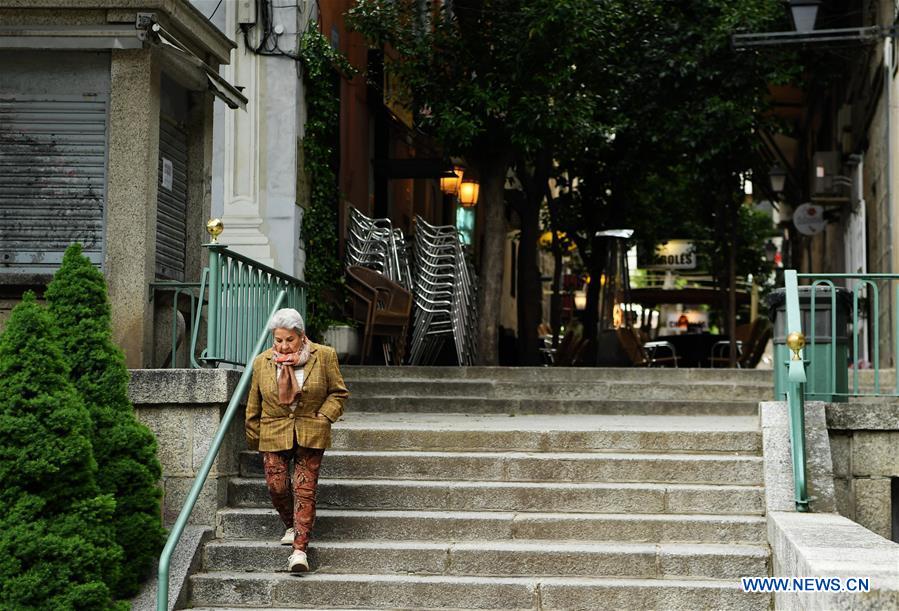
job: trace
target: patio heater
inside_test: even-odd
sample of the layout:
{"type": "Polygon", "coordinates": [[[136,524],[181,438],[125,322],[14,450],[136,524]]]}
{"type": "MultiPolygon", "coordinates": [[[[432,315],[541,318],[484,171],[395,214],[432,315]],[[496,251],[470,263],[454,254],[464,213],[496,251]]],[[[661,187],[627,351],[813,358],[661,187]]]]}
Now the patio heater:
{"type": "Polygon", "coordinates": [[[616,229],[597,232],[596,237],[605,238],[607,244],[606,251],[605,274],[601,281],[599,296],[599,330],[616,329],[625,325],[624,305],[630,303],[630,293],[629,274],[627,257],[628,245],[627,240],[632,237],[634,231],[630,229],[616,229]]]}
{"type": "Polygon", "coordinates": [[[597,336],[597,366],[621,366],[630,365],[632,360],[624,351],[618,339],[617,330],[622,327],[630,327],[632,324],[624,307],[631,303],[629,274],[627,254],[628,248],[628,241],[633,235],[634,229],[614,229],[596,232],[595,237],[605,239],[606,247],[605,274],[600,278],[599,305],[597,336]]]}

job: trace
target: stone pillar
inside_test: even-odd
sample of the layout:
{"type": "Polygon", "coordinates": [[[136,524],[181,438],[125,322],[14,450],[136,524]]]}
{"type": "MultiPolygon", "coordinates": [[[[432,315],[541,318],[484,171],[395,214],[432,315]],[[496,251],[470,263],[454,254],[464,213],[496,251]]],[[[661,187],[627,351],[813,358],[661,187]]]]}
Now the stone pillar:
{"type": "Polygon", "coordinates": [[[160,86],[159,64],[151,49],[137,50],[112,50],[111,55],[111,83],[108,140],[108,168],[105,269],[111,306],[113,340],[124,349],[127,366],[133,368],[145,367],[152,357],[152,309],[149,300],[149,285],[155,277],[155,247],[157,204],[157,181],[160,86]]]}
{"type": "MultiPolygon", "coordinates": [[[[210,448],[240,376],[239,372],[231,370],[191,369],[142,369],[131,371],[129,393],[137,418],[151,429],[157,439],[158,447],[157,453],[162,466],[162,485],[164,494],[162,508],[164,524],[169,525],[175,522],[210,448]]],[[[229,479],[238,473],[239,452],[246,447],[244,432],[244,415],[241,408],[235,417],[190,517],[189,524],[215,526],[217,510],[225,506],[229,479]]]]}
{"type": "MultiPolygon", "coordinates": [[[[246,111],[224,113],[224,136],[223,201],[225,232],[220,241],[237,251],[266,265],[274,266],[274,256],[270,242],[263,229],[262,204],[261,198],[264,192],[262,186],[264,157],[260,154],[265,148],[264,135],[265,116],[262,101],[261,58],[245,48],[242,42],[231,54],[232,62],[221,69],[224,78],[245,88],[243,93],[249,99],[246,111]]],[[[237,31],[236,17],[237,3],[226,3],[226,31],[237,31]]]]}

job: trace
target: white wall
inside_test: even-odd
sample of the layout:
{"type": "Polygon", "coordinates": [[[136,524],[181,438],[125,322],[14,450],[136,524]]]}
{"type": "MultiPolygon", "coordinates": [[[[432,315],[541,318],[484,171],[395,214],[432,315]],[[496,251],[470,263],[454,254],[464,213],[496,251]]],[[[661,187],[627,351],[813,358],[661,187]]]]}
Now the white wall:
{"type": "MultiPolygon", "coordinates": [[[[223,218],[226,226],[221,241],[235,250],[286,273],[302,278],[305,257],[299,237],[303,210],[297,204],[302,198],[297,191],[297,150],[305,118],[302,82],[297,62],[290,58],[256,55],[246,48],[242,31],[237,23],[237,3],[231,0],[223,0],[216,11],[217,0],[192,0],[193,4],[207,17],[216,10],[211,22],[239,45],[232,53],[232,64],[220,71],[233,85],[246,87],[244,93],[249,99],[248,112],[230,110],[220,101],[216,100],[212,173],[212,214],[223,218]]],[[[279,38],[279,47],[286,52],[296,53],[298,34],[303,29],[314,4],[300,0],[294,3],[272,2],[272,25],[282,25],[285,31],[279,38]]],[[[250,42],[255,44],[261,27],[250,29],[250,42]]]]}

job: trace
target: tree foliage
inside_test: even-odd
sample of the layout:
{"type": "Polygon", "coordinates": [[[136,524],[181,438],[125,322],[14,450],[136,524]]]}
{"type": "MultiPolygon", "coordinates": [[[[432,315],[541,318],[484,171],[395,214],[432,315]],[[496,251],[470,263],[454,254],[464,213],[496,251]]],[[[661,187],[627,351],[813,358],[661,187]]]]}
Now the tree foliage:
{"type": "MultiPolygon", "coordinates": [[[[556,180],[568,182],[569,191],[550,205],[559,228],[577,242],[580,255],[596,280],[601,276],[606,244],[594,234],[601,229],[631,227],[646,247],[668,237],[714,238],[719,243],[734,245],[747,228],[740,225],[750,217],[738,211],[742,199],[740,176],[758,168],[758,131],[773,120],[765,111],[767,87],[789,76],[792,57],[733,51],[729,40],[733,32],[784,29],[785,11],[780,0],[458,0],[448,4],[413,0],[360,0],[350,14],[351,22],[374,44],[385,45],[398,60],[389,65],[408,87],[418,126],[443,143],[449,153],[462,154],[481,172],[485,224],[482,260],[482,313],[490,317],[499,301],[501,242],[506,230],[494,209],[503,206],[502,187],[491,197],[489,180],[503,182],[511,165],[539,190],[540,158],[555,160],[556,180]]],[[[522,276],[535,274],[529,249],[518,265],[522,276]]],[[[538,214],[531,206],[522,209],[522,225],[534,222],[538,214]]],[[[595,310],[596,286],[587,307],[595,310]]],[[[481,327],[487,343],[496,340],[481,327]]]]}
{"type": "Polygon", "coordinates": [[[161,523],[160,500],[163,495],[158,483],[161,478],[161,467],[156,454],[157,446],[153,433],[136,419],[127,393],[128,375],[123,353],[112,341],[106,282],[101,272],[83,255],[80,244],[73,244],[66,251],[61,265],[45,294],[57,339],[70,361],[70,378],[82,399],[91,419],[90,439],[98,466],[97,482],[102,493],[113,495],[117,503],[116,511],[111,520],[119,545],[125,550],[122,570],[112,589],[117,598],[131,597],[137,593],[141,580],[148,575],[164,543],[165,534],[161,523]]]}
{"type": "Polygon", "coordinates": [[[97,467],[91,445],[91,417],[67,375],[75,357],[59,346],[54,322],[29,292],[14,310],[0,342],[0,609],[103,609],[128,607],[112,601],[111,585],[117,583],[121,575],[122,549],[117,545],[112,524],[116,503],[111,495],[101,494],[96,481],[97,467]]]}
{"type": "Polygon", "coordinates": [[[603,115],[596,120],[605,127],[590,140],[559,155],[558,181],[569,184],[575,176],[579,184],[553,203],[559,227],[578,242],[578,250],[593,278],[599,278],[604,258],[605,242],[592,237],[599,229],[631,227],[642,249],[650,252],[660,240],[689,237],[698,243],[721,287],[727,286],[729,252],[737,251],[737,275],[764,272],[763,243],[767,233],[753,213],[743,208],[742,175],[768,173],[760,164],[758,132],[777,127],[774,117],[766,111],[768,85],[791,78],[796,66],[791,55],[763,56],[756,52],[734,52],[729,41],[733,32],[783,29],[784,7],[774,0],[685,0],[677,2],[633,0],[617,25],[614,87],[603,115]]]}

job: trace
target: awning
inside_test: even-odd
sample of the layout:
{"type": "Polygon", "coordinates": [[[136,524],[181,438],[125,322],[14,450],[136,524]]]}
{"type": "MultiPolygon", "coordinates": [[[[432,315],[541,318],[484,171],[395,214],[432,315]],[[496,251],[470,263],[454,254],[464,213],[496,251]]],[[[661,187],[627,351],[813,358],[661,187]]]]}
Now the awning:
{"type": "Polygon", "coordinates": [[[206,84],[211,92],[228,106],[233,109],[241,109],[246,110],[247,99],[238,88],[227,82],[218,72],[195,55],[184,45],[157,23],[151,26],[152,33],[164,47],[168,59],[195,73],[195,79],[206,84]]]}
{"type": "Polygon", "coordinates": [[[140,49],[143,45],[143,31],[137,29],[132,25],[115,24],[95,25],[67,25],[49,24],[36,26],[2,24],[0,28],[0,49],[32,49],[36,50],[55,49],[88,50],[113,49],[140,49]]]}
{"type": "MultiPolygon", "coordinates": [[[[709,288],[695,288],[673,289],[649,288],[630,289],[630,302],[648,306],[653,306],[661,304],[720,304],[726,297],[722,291],[709,288]]],[[[743,291],[736,291],[736,301],[738,305],[745,305],[750,303],[750,295],[743,291]]]]}

